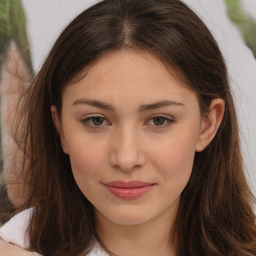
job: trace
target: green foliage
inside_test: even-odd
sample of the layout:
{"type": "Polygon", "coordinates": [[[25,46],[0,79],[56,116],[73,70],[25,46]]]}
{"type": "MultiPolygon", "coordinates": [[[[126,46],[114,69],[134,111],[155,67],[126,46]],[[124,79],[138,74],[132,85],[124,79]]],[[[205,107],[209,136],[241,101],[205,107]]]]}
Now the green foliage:
{"type": "Polygon", "coordinates": [[[232,21],[239,29],[245,41],[245,42],[252,51],[255,57],[256,57],[256,23],[243,9],[240,3],[240,0],[224,0],[226,4],[227,8],[227,11],[228,15],[232,21]]]}
{"type": "Polygon", "coordinates": [[[28,67],[32,74],[33,74],[32,70],[31,55],[30,57],[29,44],[26,29],[26,18],[24,10],[22,5],[21,0],[0,0],[0,63],[4,61],[6,51],[11,40],[14,40],[18,47],[28,67]]]}

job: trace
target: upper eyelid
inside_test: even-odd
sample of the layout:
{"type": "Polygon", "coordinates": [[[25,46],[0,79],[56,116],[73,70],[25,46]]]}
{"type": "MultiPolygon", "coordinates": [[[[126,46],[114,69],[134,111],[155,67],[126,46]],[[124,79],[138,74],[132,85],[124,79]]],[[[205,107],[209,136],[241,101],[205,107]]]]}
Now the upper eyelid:
{"type": "Polygon", "coordinates": [[[155,114],[157,115],[153,115],[147,119],[147,122],[152,119],[158,117],[162,117],[166,119],[167,121],[171,123],[171,122],[175,122],[175,118],[172,116],[164,114],[155,114]]]}
{"type": "Polygon", "coordinates": [[[107,118],[101,115],[90,115],[92,116],[88,116],[81,119],[81,121],[88,120],[95,118],[102,118],[108,122],[109,122],[107,118]]]}
{"type": "Polygon", "coordinates": [[[101,114],[95,114],[97,113],[94,114],[93,112],[92,114],[88,114],[85,116],[85,120],[87,118],[99,117],[106,118],[105,116],[101,114]]]}
{"type": "Polygon", "coordinates": [[[173,118],[164,116],[162,115],[156,115],[158,116],[154,116],[146,120],[148,121],[145,122],[148,122],[153,119],[159,117],[163,117],[167,122],[171,123],[175,121],[173,118]]]}
{"type": "Polygon", "coordinates": [[[151,116],[147,119],[149,120],[156,117],[162,117],[173,121],[176,119],[174,117],[166,114],[156,114],[151,116]]]}
{"type": "Polygon", "coordinates": [[[100,117],[98,118],[103,118],[107,121],[109,122],[107,118],[103,115],[99,114],[93,114],[89,115],[84,116],[86,117],[81,118],[81,121],[90,119],[100,117]]]}

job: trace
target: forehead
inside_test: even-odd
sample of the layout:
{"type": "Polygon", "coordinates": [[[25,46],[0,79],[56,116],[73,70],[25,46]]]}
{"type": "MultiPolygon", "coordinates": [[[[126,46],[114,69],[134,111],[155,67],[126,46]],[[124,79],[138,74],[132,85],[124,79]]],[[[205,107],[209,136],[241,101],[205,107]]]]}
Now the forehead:
{"type": "Polygon", "coordinates": [[[127,50],[123,50],[121,51],[113,52],[104,56],[88,68],[84,70],[78,79],[65,88],[63,98],[69,98],[83,96],[100,99],[108,99],[114,102],[119,99],[125,100],[136,100],[144,101],[148,99],[149,101],[160,100],[164,97],[170,97],[174,100],[184,100],[185,98],[195,94],[185,86],[179,78],[175,69],[166,65],[153,55],[147,52],[142,52],[127,50]],[[132,99],[128,96],[134,97],[132,99]]]}

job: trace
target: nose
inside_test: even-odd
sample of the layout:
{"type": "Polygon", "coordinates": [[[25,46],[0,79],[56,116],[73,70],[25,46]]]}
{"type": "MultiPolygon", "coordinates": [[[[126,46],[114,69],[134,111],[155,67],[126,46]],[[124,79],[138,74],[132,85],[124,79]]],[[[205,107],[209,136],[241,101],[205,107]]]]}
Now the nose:
{"type": "Polygon", "coordinates": [[[113,135],[111,143],[112,143],[112,149],[110,155],[110,162],[113,167],[119,169],[124,172],[129,172],[133,170],[141,167],[145,164],[146,160],[145,154],[142,150],[143,146],[140,140],[140,136],[138,130],[137,132],[130,128],[127,128],[113,135]]]}

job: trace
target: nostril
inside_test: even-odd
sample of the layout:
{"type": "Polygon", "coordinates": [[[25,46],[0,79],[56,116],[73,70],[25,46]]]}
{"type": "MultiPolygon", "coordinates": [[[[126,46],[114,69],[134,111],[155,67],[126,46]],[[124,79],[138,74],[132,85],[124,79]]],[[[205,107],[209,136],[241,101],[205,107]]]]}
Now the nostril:
{"type": "Polygon", "coordinates": [[[145,158],[143,154],[141,153],[134,152],[131,154],[122,154],[119,152],[115,153],[113,153],[110,158],[110,162],[113,168],[118,169],[122,170],[120,171],[128,172],[137,169],[141,167],[145,164],[145,158]]]}

